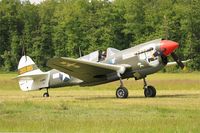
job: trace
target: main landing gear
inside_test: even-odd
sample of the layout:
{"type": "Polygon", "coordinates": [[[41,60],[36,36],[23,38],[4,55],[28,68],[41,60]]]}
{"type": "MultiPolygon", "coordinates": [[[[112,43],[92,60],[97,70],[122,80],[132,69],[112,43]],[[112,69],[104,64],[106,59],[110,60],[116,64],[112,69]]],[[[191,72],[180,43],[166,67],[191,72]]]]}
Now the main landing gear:
{"type": "MultiPolygon", "coordinates": [[[[144,83],[144,96],[147,97],[155,97],[156,95],[156,89],[152,86],[148,85],[150,86],[148,86],[146,81],[144,77],[143,79],[144,83]]],[[[116,91],[116,97],[119,98],[127,98],[128,96],[128,91],[124,86],[122,79],[120,77],[120,86],[116,91]]]]}
{"type": "Polygon", "coordinates": [[[116,97],[119,98],[127,98],[128,96],[128,90],[124,87],[122,79],[120,77],[120,86],[116,91],[116,97]]]}
{"type": "Polygon", "coordinates": [[[49,97],[48,88],[46,88],[47,92],[46,91],[43,95],[43,97],[49,97]]]}
{"type": "Polygon", "coordinates": [[[152,86],[147,86],[147,84],[145,78],[143,78],[144,84],[144,93],[145,97],[155,97],[156,95],[156,89],[152,86]]]}

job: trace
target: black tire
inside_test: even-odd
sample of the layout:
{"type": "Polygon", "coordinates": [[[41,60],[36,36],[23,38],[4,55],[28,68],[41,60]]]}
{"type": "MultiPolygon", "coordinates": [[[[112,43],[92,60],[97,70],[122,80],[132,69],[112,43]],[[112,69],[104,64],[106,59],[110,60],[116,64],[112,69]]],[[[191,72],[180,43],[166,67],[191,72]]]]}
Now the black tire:
{"type": "Polygon", "coordinates": [[[144,88],[144,93],[145,97],[155,97],[156,95],[156,89],[152,86],[148,86],[144,88]]]}
{"type": "Polygon", "coordinates": [[[116,91],[116,97],[119,98],[127,98],[128,96],[128,90],[124,87],[119,87],[116,91]]]}
{"type": "Polygon", "coordinates": [[[48,93],[44,93],[43,96],[44,97],[49,97],[49,94],[48,93]]]}

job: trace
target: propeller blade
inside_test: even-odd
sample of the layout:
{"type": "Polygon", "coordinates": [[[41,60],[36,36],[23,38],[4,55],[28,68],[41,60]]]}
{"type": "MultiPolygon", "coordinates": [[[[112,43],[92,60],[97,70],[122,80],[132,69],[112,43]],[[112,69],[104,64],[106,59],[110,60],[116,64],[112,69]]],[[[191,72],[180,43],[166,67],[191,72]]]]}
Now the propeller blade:
{"type": "Polygon", "coordinates": [[[171,55],[175,62],[176,61],[179,67],[180,66],[183,70],[184,66],[184,65],[178,57],[173,51],[171,54],[171,55]]]}

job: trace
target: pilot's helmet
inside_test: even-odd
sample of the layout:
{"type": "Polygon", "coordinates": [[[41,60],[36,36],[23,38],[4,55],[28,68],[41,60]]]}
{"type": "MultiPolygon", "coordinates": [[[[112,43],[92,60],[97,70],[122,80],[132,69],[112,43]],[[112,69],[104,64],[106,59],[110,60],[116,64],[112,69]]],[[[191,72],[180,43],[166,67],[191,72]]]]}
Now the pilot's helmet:
{"type": "Polygon", "coordinates": [[[104,50],[102,53],[102,56],[106,56],[106,52],[104,50]]]}

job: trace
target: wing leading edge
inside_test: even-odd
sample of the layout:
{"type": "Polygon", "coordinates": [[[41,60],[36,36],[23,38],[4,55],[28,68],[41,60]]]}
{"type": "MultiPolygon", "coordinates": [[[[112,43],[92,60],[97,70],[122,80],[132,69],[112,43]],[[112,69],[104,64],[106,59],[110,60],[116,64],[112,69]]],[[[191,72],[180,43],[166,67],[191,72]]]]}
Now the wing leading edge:
{"type": "Polygon", "coordinates": [[[68,74],[72,76],[80,79],[84,81],[85,82],[97,82],[102,81],[107,79],[107,75],[114,73],[116,73],[123,74],[128,66],[126,65],[114,65],[97,62],[88,61],[79,59],[75,59],[62,57],[60,58],[53,58],[48,61],[47,65],[50,67],[58,70],[68,74]]]}

